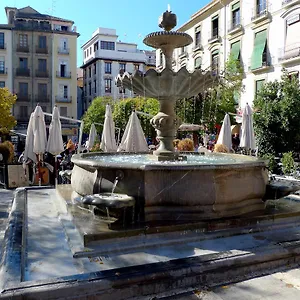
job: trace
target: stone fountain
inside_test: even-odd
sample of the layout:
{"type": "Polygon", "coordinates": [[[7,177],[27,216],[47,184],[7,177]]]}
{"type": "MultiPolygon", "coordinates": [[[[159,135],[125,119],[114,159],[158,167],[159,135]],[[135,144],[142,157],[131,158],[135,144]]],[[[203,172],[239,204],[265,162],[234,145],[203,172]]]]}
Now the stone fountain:
{"type": "Polygon", "coordinates": [[[176,100],[196,95],[204,89],[212,86],[218,79],[209,72],[198,70],[190,72],[184,67],[177,72],[172,71],[172,56],[175,48],[187,46],[192,43],[192,37],[185,33],[170,30],[176,26],[176,15],[169,11],[162,14],[159,25],[165,30],[152,33],[145,37],[144,43],[155,48],[160,48],[165,56],[165,68],[161,71],[149,70],[144,74],[138,71],[133,74],[125,73],[117,77],[117,85],[125,87],[142,96],[157,98],[160,104],[160,111],[151,120],[160,141],[159,148],[152,154],[91,153],[74,155],[72,159],[74,166],[72,177],[73,198],[86,205],[100,206],[104,204],[89,195],[107,192],[111,192],[114,186],[116,193],[126,194],[135,199],[135,218],[139,221],[188,221],[228,217],[263,210],[265,206],[262,200],[265,193],[268,179],[265,162],[252,157],[232,154],[213,154],[204,156],[193,154],[182,156],[175,152],[172,142],[181,123],[174,111],[176,100]]]}

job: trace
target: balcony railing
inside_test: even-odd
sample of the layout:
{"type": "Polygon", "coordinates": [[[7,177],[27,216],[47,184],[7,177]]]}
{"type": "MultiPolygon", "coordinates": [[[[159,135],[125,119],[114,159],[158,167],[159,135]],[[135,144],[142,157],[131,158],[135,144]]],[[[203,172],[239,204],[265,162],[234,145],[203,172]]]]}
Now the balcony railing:
{"type": "Polygon", "coordinates": [[[43,48],[39,46],[36,46],[36,53],[43,54],[48,54],[48,48],[47,47],[43,48]]]}
{"type": "Polygon", "coordinates": [[[43,78],[48,78],[49,76],[49,74],[47,70],[36,70],[36,77],[43,78]]]}
{"type": "Polygon", "coordinates": [[[216,28],[215,29],[214,28],[210,34],[210,37],[208,41],[210,43],[216,42],[220,40],[219,34],[219,30],[220,29],[216,28]]]}
{"type": "Polygon", "coordinates": [[[29,46],[27,45],[17,45],[17,50],[16,48],[17,52],[22,52],[29,53],[29,46]]]}
{"type": "Polygon", "coordinates": [[[5,50],[6,48],[6,44],[5,43],[1,43],[0,46],[0,50],[5,50]]]}
{"type": "Polygon", "coordinates": [[[68,72],[64,71],[66,72],[57,71],[56,73],[56,77],[59,78],[71,78],[71,72],[68,72]]]}
{"type": "Polygon", "coordinates": [[[270,8],[270,4],[266,2],[257,6],[253,11],[252,17],[251,18],[252,22],[259,22],[264,20],[268,18],[269,18],[270,8]]]}
{"type": "Polygon", "coordinates": [[[4,69],[0,69],[0,75],[6,75],[7,74],[7,70],[9,69],[6,68],[2,68],[4,69]]]}
{"type": "Polygon", "coordinates": [[[37,94],[39,95],[35,95],[35,102],[38,103],[50,103],[50,97],[49,95],[37,94]]]}
{"type": "Polygon", "coordinates": [[[24,102],[30,102],[31,100],[31,95],[29,94],[19,94],[18,92],[17,97],[17,101],[24,102]]]}
{"type": "Polygon", "coordinates": [[[194,53],[196,51],[203,50],[203,47],[201,43],[197,43],[199,44],[195,44],[195,45],[193,48],[194,53]]]}
{"type": "Polygon", "coordinates": [[[283,48],[279,50],[279,61],[292,60],[290,59],[300,58],[300,43],[298,43],[291,46],[288,48],[283,48]]]}
{"type": "Polygon", "coordinates": [[[29,122],[29,116],[27,115],[19,115],[21,114],[15,116],[15,117],[18,122],[29,122]]]}
{"type": "Polygon", "coordinates": [[[58,47],[58,54],[69,54],[70,53],[70,49],[68,48],[58,47]]]}
{"type": "Polygon", "coordinates": [[[239,18],[233,18],[231,22],[229,22],[228,27],[228,33],[234,33],[239,31],[243,29],[242,22],[243,21],[239,18]]]}
{"type": "Polygon", "coordinates": [[[17,68],[16,71],[16,76],[20,76],[29,77],[30,75],[30,69],[26,68],[17,68]]]}
{"type": "Polygon", "coordinates": [[[72,96],[64,97],[66,96],[56,96],[55,99],[56,102],[59,103],[71,103],[72,101],[72,96]]]}
{"type": "Polygon", "coordinates": [[[249,61],[249,67],[248,69],[253,72],[259,71],[263,69],[268,68],[272,65],[272,59],[274,58],[270,57],[267,53],[264,53],[262,56],[262,65],[259,67],[255,69],[252,69],[251,64],[251,58],[249,61]]]}

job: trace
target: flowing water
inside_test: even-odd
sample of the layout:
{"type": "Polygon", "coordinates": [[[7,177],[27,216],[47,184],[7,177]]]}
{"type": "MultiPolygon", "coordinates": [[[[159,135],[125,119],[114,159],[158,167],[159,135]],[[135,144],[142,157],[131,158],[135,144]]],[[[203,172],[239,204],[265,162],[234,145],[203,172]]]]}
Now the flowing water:
{"type": "Polygon", "coordinates": [[[114,192],[119,180],[118,178],[115,178],[111,193],[111,196],[113,196],[114,192]]]}

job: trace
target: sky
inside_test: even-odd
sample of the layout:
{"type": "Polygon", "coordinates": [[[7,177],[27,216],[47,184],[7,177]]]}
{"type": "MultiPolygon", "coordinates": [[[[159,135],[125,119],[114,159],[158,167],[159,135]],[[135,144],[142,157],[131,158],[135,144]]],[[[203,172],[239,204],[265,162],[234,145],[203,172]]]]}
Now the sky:
{"type": "Polygon", "coordinates": [[[0,10],[0,24],[6,24],[7,22],[4,7],[8,6],[13,7],[22,8],[26,6],[30,6],[41,13],[63,18],[73,21],[80,35],[77,42],[77,67],[81,66],[83,61],[81,46],[91,38],[92,34],[98,27],[111,28],[116,29],[119,40],[138,44],[138,49],[150,49],[143,44],[143,38],[148,34],[154,31],[159,31],[158,22],[158,18],[167,8],[169,3],[172,12],[176,13],[177,17],[177,28],[189,20],[191,15],[195,13],[205,5],[211,1],[207,0],[116,0],[112,1],[96,0],[87,0],[83,1],[77,0],[1,0],[2,6],[0,10]]]}

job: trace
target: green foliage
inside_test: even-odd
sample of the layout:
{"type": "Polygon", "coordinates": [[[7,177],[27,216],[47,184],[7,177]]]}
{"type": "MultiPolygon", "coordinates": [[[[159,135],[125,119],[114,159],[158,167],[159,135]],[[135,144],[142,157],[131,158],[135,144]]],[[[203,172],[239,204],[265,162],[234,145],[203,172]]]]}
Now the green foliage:
{"type": "Polygon", "coordinates": [[[218,85],[210,89],[203,94],[191,99],[183,99],[176,102],[176,113],[184,123],[204,124],[209,130],[213,130],[216,124],[221,124],[226,112],[236,113],[236,100],[243,89],[242,87],[243,71],[239,61],[235,60],[230,57],[226,63],[225,71],[218,85]]]}
{"type": "Polygon", "coordinates": [[[273,172],[275,171],[277,167],[277,163],[275,159],[275,155],[269,153],[262,156],[262,158],[266,160],[268,160],[268,168],[271,173],[275,173],[273,172]]]}
{"type": "MultiPolygon", "coordinates": [[[[151,115],[156,115],[159,110],[159,103],[156,99],[148,98],[137,97],[135,98],[127,98],[115,103],[113,114],[114,119],[116,127],[120,128],[124,131],[127,123],[131,114],[134,109],[151,115]]],[[[155,130],[150,123],[151,118],[143,115],[138,115],[142,128],[144,132],[145,136],[152,137],[156,136],[155,130]]]]}
{"type": "Polygon", "coordinates": [[[298,81],[294,78],[290,79],[284,71],[281,81],[268,82],[263,85],[254,102],[254,108],[256,112],[254,115],[254,128],[260,154],[261,155],[268,153],[277,155],[280,153],[299,150],[300,136],[300,110],[298,109],[300,106],[300,91],[298,81]]]}
{"type": "Polygon", "coordinates": [[[0,133],[5,134],[9,132],[16,124],[16,120],[15,119],[11,114],[11,110],[13,105],[16,101],[17,97],[11,93],[10,92],[7,88],[0,88],[0,133]]]}
{"type": "Polygon", "coordinates": [[[290,152],[283,153],[283,157],[281,159],[282,166],[282,170],[285,175],[290,175],[294,173],[296,169],[296,166],[293,158],[293,154],[290,150],[290,152]]]}
{"type": "MultiPolygon", "coordinates": [[[[96,97],[92,102],[92,103],[86,112],[83,117],[84,125],[84,131],[85,133],[89,133],[91,125],[94,123],[98,123],[103,124],[104,122],[106,105],[108,104],[112,104],[113,102],[111,98],[109,97],[96,97]]],[[[95,125],[97,132],[101,132],[103,127],[98,125],[95,125]]]]}

